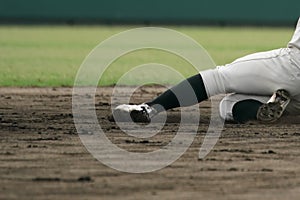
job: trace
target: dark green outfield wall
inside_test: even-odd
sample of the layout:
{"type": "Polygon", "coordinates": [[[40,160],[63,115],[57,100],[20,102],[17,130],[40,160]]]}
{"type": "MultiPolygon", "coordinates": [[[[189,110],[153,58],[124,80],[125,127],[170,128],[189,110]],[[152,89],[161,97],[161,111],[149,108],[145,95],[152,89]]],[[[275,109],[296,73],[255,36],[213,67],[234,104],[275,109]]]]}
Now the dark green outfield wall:
{"type": "Polygon", "coordinates": [[[4,22],[16,21],[31,22],[55,21],[62,22],[66,21],[81,22],[124,23],[185,23],[199,24],[203,23],[222,24],[282,24],[293,24],[300,15],[300,0],[0,0],[0,20],[4,22]]]}

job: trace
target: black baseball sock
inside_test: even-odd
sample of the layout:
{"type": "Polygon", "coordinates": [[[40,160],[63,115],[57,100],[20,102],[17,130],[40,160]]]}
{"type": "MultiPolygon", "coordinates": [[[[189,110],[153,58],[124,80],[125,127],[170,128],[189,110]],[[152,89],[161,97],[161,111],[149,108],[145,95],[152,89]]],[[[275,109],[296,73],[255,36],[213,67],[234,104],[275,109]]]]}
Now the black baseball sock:
{"type": "Polygon", "coordinates": [[[145,103],[153,107],[160,113],[163,109],[167,110],[178,107],[183,106],[190,106],[198,103],[204,100],[208,99],[208,98],[204,84],[202,78],[200,74],[197,74],[181,82],[177,85],[166,91],[150,102],[145,103]]]}
{"type": "Polygon", "coordinates": [[[240,123],[244,123],[251,120],[256,120],[257,112],[262,103],[256,100],[250,99],[246,100],[244,100],[236,103],[233,107],[232,111],[233,117],[235,121],[240,123]]]}

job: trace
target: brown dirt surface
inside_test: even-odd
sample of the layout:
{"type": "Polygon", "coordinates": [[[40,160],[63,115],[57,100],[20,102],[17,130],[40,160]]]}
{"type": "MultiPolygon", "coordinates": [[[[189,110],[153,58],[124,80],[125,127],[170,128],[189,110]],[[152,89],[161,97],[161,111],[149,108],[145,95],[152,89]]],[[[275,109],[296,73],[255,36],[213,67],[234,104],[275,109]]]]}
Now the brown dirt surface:
{"type": "MultiPolygon", "coordinates": [[[[225,124],[222,134],[215,147],[204,160],[198,160],[198,153],[209,124],[210,102],[204,102],[200,104],[201,118],[197,136],[191,146],[182,157],[169,166],[155,172],[140,174],[135,174],[120,172],[110,168],[95,159],[86,149],[81,142],[74,125],[72,113],[72,88],[0,88],[0,199],[116,199],[257,199],[299,199],[300,193],[300,117],[285,117],[275,124],[263,124],[249,123],[244,125],[229,123],[225,124]]],[[[153,138],[143,139],[136,139],[125,135],[114,122],[108,121],[107,116],[111,113],[110,102],[111,87],[103,87],[98,90],[96,96],[96,108],[101,126],[111,141],[121,147],[130,151],[148,151],[159,148],[165,145],[173,138],[176,133],[180,119],[178,110],[174,109],[169,112],[167,122],[162,132],[153,138]]],[[[165,89],[162,87],[143,87],[135,92],[131,102],[141,103],[154,97],[165,89]]]]}

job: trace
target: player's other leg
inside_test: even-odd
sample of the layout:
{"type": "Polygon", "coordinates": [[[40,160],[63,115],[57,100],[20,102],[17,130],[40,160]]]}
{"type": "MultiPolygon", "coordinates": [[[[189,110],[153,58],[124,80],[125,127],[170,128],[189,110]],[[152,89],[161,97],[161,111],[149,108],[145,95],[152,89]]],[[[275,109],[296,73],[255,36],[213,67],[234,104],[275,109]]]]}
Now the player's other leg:
{"type": "Polygon", "coordinates": [[[158,113],[174,108],[181,107],[185,107],[189,106],[194,105],[204,100],[208,99],[204,83],[200,74],[197,74],[181,82],[175,86],[167,90],[163,93],[151,101],[138,105],[134,105],[124,104],[117,106],[113,111],[113,115],[115,119],[122,121],[128,121],[128,115],[135,122],[150,122],[152,117],[158,113]]]}
{"type": "Polygon", "coordinates": [[[238,94],[232,94],[227,96],[221,101],[220,106],[220,114],[222,118],[228,121],[234,121],[240,123],[244,123],[250,121],[256,120],[264,122],[273,122],[279,119],[283,114],[290,102],[290,98],[288,92],[282,89],[276,91],[271,97],[261,96],[257,96],[238,94]]]}
{"type": "Polygon", "coordinates": [[[221,118],[222,118],[227,121],[237,122],[240,123],[244,123],[248,121],[256,120],[257,112],[260,106],[261,106],[265,103],[266,103],[269,97],[261,96],[255,96],[239,94],[230,94],[226,96],[225,96],[220,103],[219,109],[221,118]]]}

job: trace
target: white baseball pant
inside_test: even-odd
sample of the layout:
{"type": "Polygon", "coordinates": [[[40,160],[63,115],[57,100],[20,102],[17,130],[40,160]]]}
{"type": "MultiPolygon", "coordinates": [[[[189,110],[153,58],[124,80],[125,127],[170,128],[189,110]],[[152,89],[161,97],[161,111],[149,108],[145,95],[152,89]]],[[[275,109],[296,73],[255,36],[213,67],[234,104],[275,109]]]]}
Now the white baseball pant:
{"type": "Polygon", "coordinates": [[[300,17],[299,19],[296,30],[292,39],[289,43],[287,48],[282,48],[274,50],[252,54],[238,59],[231,63],[223,66],[219,66],[215,69],[200,72],[204,82],[207,94],[210,97],[219,94],[229,94],[220,102],[220,113],[223,118],[227,120],[232,120],[232,108],[235,103],[247,99],[252,99],[257,100],[265,104],[277,89],[285,89],[291,94],[291,101],[286,111],[291,114],[300,114],[300,33],[300,17]]]}

